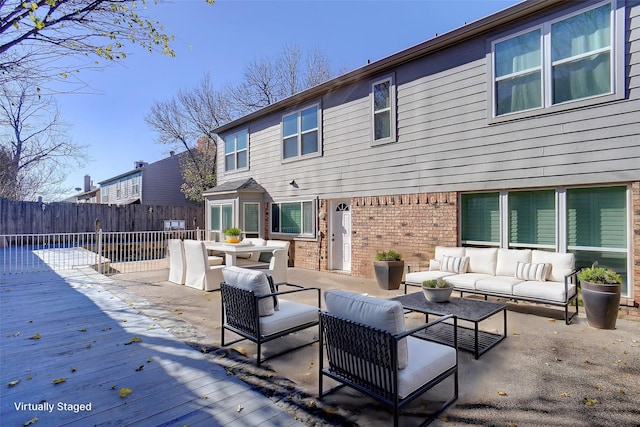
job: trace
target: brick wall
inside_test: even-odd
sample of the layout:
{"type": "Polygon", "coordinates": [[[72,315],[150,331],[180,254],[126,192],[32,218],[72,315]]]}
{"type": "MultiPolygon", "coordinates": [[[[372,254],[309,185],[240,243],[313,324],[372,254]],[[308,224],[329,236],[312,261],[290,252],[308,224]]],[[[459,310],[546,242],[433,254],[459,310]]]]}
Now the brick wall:
{"type": "Polygon", "coordinates": [[[458,246],[458,230],[457,225],[458,209],[456,193],[427,193],[419,194],[353,198],[352,203],[352,275],[370,278],[374,277],[373,262],[377,252],[393,249],[401,253],[405,262],[405,267],[409,266],[413,269],[427,267],[429,259],[433,258],[435,245],[458,246]]]}

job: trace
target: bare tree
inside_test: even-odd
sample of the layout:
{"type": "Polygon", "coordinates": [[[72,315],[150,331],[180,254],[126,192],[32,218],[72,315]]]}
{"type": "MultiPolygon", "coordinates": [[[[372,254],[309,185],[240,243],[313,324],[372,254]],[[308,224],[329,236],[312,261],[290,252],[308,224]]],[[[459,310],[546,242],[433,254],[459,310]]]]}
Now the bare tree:
{"type": "Polygon", "coordinates": [[[185,184],[182,191],[190,200],[199,201],[203,198],[201,192],[215,185],[215,172],[217,149],[216,139],[213,130],[223,124],[231,120],[227,99],[221,94],[213,89],[207,73],[196,87],[190,90],[181,90],[175,97],[168,101],[158,101],[153,104],[150,113],[145,116],[146,123],[158,134],[158,142],[183,149],[187,152],[187,160],[181,165],[185,184]]]}
{"type": "Polygon", "coordinates": [[[328,80],[334,76],[329,58],[323,51],[316,49],[309,51],[303,59],[302,51],[297,44],[285,44],[282,53],[274,59],[264,58],[253,60],[244,68],[243,79],[240,83],[229,85],[225,91],[230,101],[234,117],[245,115],[256,110],[279,101],[287,97],[328,80]]]}
{"type": "Polygon", "coordinates": [[[62,183],[66,177],[68,170],[74,163],[80,165],[86,158],[85,147],[71,142],[66,133],[69,127],[62,120],[54,100],[48,96],[43,96],[27,82],[18,80],[11,83],[5,83],[1,86],[0,111],[0,157],[2,157],[2,170],[0,170],[0,196],[15,200],[35,200],[38,195],[46,196],[59,192],[62,183]]]}
{"type": "MultiPolygon", "coordinates": [[[[95,66],[96,60],[113,61],[126,58],[124,48],[127,43],[137,44],[150,51],[158,51],[174,57],[170,44],[173,37],[165,33],[160,23],[145,16],[146,1],[142,0],[141,6],[134,0],[22,0],[0,0],[0,82],[9,81],[18,76],[28,75],[37,79],[67,78],[75,70],[79,69],[78,63],[70,64],[69,59],[75,58],[85,65],[95,66]],[[58,59],[67,58],[64,66],[58,59]]],[[[213,4],[214,0],[205,0],[208,4],[213,4]]],[[[163,0],[153,0],[154,4],[163,0]]]]}

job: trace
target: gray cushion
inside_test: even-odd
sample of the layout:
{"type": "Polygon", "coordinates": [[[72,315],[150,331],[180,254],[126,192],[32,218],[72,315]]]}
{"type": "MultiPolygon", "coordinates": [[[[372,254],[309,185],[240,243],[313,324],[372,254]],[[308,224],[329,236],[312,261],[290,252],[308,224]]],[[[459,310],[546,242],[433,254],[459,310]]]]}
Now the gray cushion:
{"type": "MultiPolygon", "coordinates": [[[[327,310],[334,315],[349,320],[389,332],[395,335],[405,331],[405,327],[403,307],[400,302],[387,300],[361,295],[351,292],[339,290],[329,290],[324,293],[327,310]]],[[[406,337],[398,342],[398,365],[399,369],[405,368],[408,363],[408,354],[406,337]]]]}
{"type": "MultiPolygon", "coordinates": [[[[271,291],[267,277],[264,273],[257,270],[253,270],[242,268],[235,266],[231,266],[223,268],[223,275],[226,283],[239,288],[253,291],[256,296],[270,295],[271,291]]],[[[273,315],[275,310],[273,297],[259,300],[259,315],[264,316],[273,315]]]]}

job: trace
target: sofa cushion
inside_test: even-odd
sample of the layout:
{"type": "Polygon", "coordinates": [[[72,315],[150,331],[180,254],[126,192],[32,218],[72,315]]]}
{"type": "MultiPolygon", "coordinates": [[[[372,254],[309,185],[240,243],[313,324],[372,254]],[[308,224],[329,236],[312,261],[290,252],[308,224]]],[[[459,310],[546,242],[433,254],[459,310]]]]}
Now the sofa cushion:
{"type": "Polygon", "coordinates": [[[468,257],[455,257],[444,255],[441,263],[440,270],[445,272],[458,273],[456,274],[466,273],[468,265],[469,259],[468,257]]]}
{"type": "Polygon", "coordinates": [[[485,292],[494,293],[498,293],[507,295],[511,295],[513,291],[513,287],[523,281],[514,277],[498,276],[493,277],[484,279],[476,281],[476,290],[485,292]]]}
{"type": "Polygon", "coordinates": [[[406,368],[398,372],[398,390],[399,398],[403,399],[424,384],[456,365],[456,350],[452,347],[409,336],[408,339],[409,362],[406,368]]]}
{"type": "MultiPolygon", "coordinates": [[[[329,290],[324,293],[326,306],[329,313],[342,318],[390,332],[395,335],[405,331],[405,325],[403,308],[400,302],[371,297],[341,290],[329,290]]],[[[398,341],[398,365],[399,369],[404,369],[408,363],[408,354],[406,337],[398,341]]]]}
{"type": "Polygon", "coordinates": [[[568,297],[565,291],[564,281],[560,282],[550,281],[524,281],[514,286],[513,291],[513,295],[517,297],[523,297],[540,300],[547,300],[553,302],[565,302],[576,294],[576,288],[575,284],[569,283],[568,290],[568,297]]]}
{"type": "Polygon", "coordinates": [[[464,247],[453,247],[435,246],[435,254],[434,259],[440,262],[442,261],[444,255],[455,257],[461,257],[465,256],[466,248],[464,247]]]}
{"type": "MultiPolygon", "coordinates": [[[[224,268],[222,272],[225,282],[233,286],[243,289],[253,291],[257,297],[270,294],[271,292],[267,277],[264,273],[257,270],[246,269],[235,266],[229,266],[224,268]]],[[[275,311],[273,298],[265,298],[259,300],[258,307],[260,316],[266,316],[273,315],[275,311]]]]}
{"type": "Polygon", "coordinates": [[[519,279],[524,280],[546,281],[548,276],[551,269],[551,264],[547,263],[532,263],[518,262],[516,268],[515,277],[519,279]]]}
{"type": "Polygon", "coordinates": [[[538,250],[533,250],[531,261],[533,263],[547,263],[551,264],[551,270],[549,273],[547,280],[557,282],[564,282],[564,277],[572,273],[574,269],[574,254],[570,253],[561,253],[538,250]]]}
{"type": "Polygon", "coordinates": [[[315,306],[282,299],[280,301],[281,309],[275,312],[273,315],[260,317],[261,332],[264,337],[296,326],[300,326],[308,323],[317,322],[319,315],[319,309],[315,306]]]}
{"type": "Polygon", "coordinates": [[[476,290],[476,282],[483,279],[495,277],[493,275],[474,273],[466,273],[464,274],[460,274],[448,276],[444,278],[445,282],[452,284],[456,289],[465,290],[476,290]]]}
{"type": "Polygon", "coordinates": [[[517,263],[520,262],[527,263],[531,262],[531,250],[529,249],[518,250],[514,249],[498,249],[496,268],[496,276],[503,276],[514,277],[516,272],[517,263]]]}
{"type": "Polygon", "coordinates": [[[437,270],[439,271],[421,271],[410,273],[405,274],[405,281],[409,283],[418,284],[422,284],[423,281],[428,280],[436,280],[445,277],[453,275],[455,273],[446,272],[437,270]]]}
{"type": "Polygon", "coordinates": [[[477,273],[493,275],[496,275],[497,252],[498,252],[497,248],[473,248],[467,247],[464,255],[469,257],[469,265],[467,271],[471,273],[477,273]]]}

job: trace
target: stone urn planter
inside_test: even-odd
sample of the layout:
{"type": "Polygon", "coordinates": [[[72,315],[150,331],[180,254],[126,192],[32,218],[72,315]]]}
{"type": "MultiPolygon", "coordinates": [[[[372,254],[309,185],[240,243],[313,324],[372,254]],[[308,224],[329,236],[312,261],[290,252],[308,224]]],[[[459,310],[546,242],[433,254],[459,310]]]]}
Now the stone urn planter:
{"type": "Polygon", "coordinates": [[[622,281],[620,276],[611,270],[596,267],[592,267],[578,272],[578,277],[582,291],[582,297],[587,319],[589,326],[600,329],[615,329],[619,309],[621,288],[622,281]]]}
{"type": "Polygon", "coordinates": [[[432,302],[440,303],[449,301],[451,294],[453,290],[453,285],[447,283],[441,280],[427,280],[422,283],[422,290],[425,297],[427,301],[432,302]]]}
{"type": "Polygon", "coordinates": [[[374,263],[374,269],[377,282],[379,287],[386,290],[394,290],[399,288],[402,281],[404,270],[404,262],[401,255],[397,252],[393,251],[377,253],[374,263]]]}

